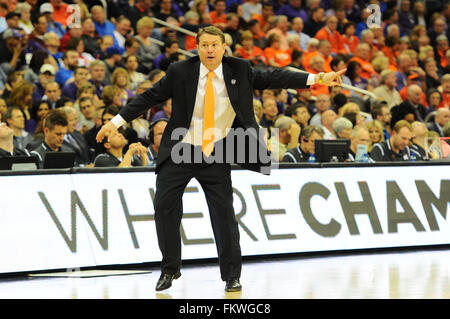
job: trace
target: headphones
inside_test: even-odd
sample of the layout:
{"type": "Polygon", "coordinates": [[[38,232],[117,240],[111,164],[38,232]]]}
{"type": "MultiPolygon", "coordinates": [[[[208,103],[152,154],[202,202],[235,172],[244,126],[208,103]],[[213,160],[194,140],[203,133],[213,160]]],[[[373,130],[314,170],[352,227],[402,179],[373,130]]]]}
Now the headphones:
{"type": "Polygon", "coordinates": [[[160,122],[164,122],[168,123],[169,122],[168,119],[164,118],[163,118],[156,120],[150,123],[149,128],[149,135],[148,137],[151,144],[155,143],[154,142],[154,126],[160,122]]]}

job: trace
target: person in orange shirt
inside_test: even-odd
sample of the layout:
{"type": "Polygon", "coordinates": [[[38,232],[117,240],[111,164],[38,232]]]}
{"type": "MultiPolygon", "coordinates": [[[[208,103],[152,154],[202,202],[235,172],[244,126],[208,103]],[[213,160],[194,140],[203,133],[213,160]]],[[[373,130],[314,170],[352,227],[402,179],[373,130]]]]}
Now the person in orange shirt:
{"type": "Polygon", "coordinates": [[[389,59],[389,64],[397,68],[397,59],[399,54],[399,50],[400,42],[398,38],[391,36],[387,38],[386,37],[385,45],[382,49],[383,54],[389,59]]]}
{"type": "MultiPolygon", "coordinates": [[[[417,73],[410,71],[408,71],[407,76],[407,84],[399,91],[401,99],[404,101],[408,99],[408,87],[412,85],[417,85],[421,87],[420,82],[419,84],[420,77],[417,73]]],[[[426,96],[426,94],[422,91],[421,103],[425,106],[429,105],[428,104],[426,96]]]]}
{"type": "MultiPolygon", "coordinates": [[[[310,68],[308,72],[312,73],[313,74],[317,74],[321,72],[324,72],[324,59],[321,55],[317,55],[313,57],[312,56],[310,63],[310,68]]],[[[319,84],[315,84],[310,86],[311,91],[313,96],[316,96],[320,94],[324,94],[329,95],[329,90],[327,86],[319,84]]]]}
{"type": "Polygon", "coordinates": [[[344,45],[344,40],[341,34],[337,31],[338,19],[334,16],[328,16],[326,20],[326,25],[316,33],[315,38],[319,40],[328,40],[331,45],[332,52],[336,54],[345,54],[346,52],[344,45]]]}
{"type": "Polygon", "coordinates": [[[264,2],[263,0],[261,14],[253,14],[251,18],[253,20],[257,20],[259,24],[261,31],[265,33],[266,32],[271,28],[271,24],[275,17],[273,10],[273,5],[271,1],[269,0],[265,0],[264,2]]]}
{"type": "Polygon", "coordinates": [[[330,64],[333,59],[334,58],[330,55],[332,54],[331,45],[329,41],[327,40],[324,40],[320,41],[318,46],[318,50],[314,52],[308,54],[308,65],[305,69],[309,72],[311,72],[311,59],[315,56],[320,56],[323,58],[324,62],[323,66],[324,70],[324,72],[330,72],[334,71],[331,68],[330,64]]]}
{"type": "Polygon", "coordinates": [[[244,59],[250,60],[253,65],[257,65],[266,64],[266,59],[262,50],[262,49],[254,45],[253,40],[253,34],[249,30],[242,32],[241,39],[241,46],[237,46],[235,52],[234,56],[240,57],[244,59]]]}
{"type": "Polygon", "coordinates": [[[342,36],[344,45],[345,52],[347,56],[353,56],[357,46],[360,42],[359,38],[355,35],[356,30],[355,25],[353,22],[348,22],[344,25],[343,29],[344,33],[342,36]]]}
{"type": "Polygon", "coordinates": [[[447,66],[446,52],[449,50],[449,45],[447,37],[445,35],[441,35],[436,38],[437,44],[437,48],[436,53],[437,58],[436,60],[441,67],[444,68],[447,66]]]}
{"type": "Polygon", "coordinates": [[[361,66],[361,77],[365,78],[366,80],[370,79],[372,75],[376,73],[369,59],[370,52],[370,48],[368,44],[364,43],[360,43],[357,47],[356,49],[355,56],[350,59],[349,62],[354,61],[358,61],[361,66]]]}
{"type": "Polygon", "coordinates": [[[214,6],[215,10],[210,12],[211,19],[213,25],[221,29],[222,30],[224,30],[226,26],[226,1],[224,0],[217,0],[214,6]]]}
{"type": "Polygon", "coordinates": [[[269,66],[276,67],[285,67],[291,63],[291,56],[287,50],[283,50],[281,47],[280,35],[273,33],[268,37],[267,41],[268,47],[264,51],[264,55],[266,59],[269,66]]]}
{"type": "Polygon", "coordinates": [[[73,23],[80,24],[81,24],[81,21],[76,21],[77,19],[76,15],[74,11],[75,10],[68,9],[69,5],[65,3],[61,0],[50,0],[50,2],[54,10],[53,13],[53,20],[60,23],[65,27],[69,24],[73,23]],[[73,14],[74,21],[68,21],[68,18],[73,14]]]}
{"type": "Polygon", "coordinates": [[[303,64],[305,68],[305,70],[308,70],[310,66],[310,61],[312,58],[313,57],[318,54],[318,50],[319,40],[318,40],[315,38],[311,38],[308,43],[307,49],[304,53],[304,59],[303,64]]]}

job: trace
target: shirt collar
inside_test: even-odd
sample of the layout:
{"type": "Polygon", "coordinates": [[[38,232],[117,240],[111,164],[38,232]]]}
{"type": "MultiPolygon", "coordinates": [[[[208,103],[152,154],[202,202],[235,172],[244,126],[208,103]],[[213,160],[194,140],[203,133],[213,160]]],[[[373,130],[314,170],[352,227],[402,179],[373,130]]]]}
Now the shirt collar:
{"type": "MultiPolygon", "coordinates": [[[[223,70],[222,63],[213,71],[218,78],[223,79],[223,70]]],[[[201,62],[200,64],[200,78],[206,77],[209,72],[209,71],[201,62]]]]}

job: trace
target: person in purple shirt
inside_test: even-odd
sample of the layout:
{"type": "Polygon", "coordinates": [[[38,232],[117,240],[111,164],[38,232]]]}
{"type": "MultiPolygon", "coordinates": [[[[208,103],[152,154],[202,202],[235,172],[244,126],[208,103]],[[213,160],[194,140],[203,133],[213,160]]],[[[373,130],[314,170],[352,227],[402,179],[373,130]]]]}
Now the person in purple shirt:
{"type": "Polygon", "coordinates": [[[308,19],[308,15],[306,11],[302,8],[302,0],[289,0],[289,3],[284,5],[278,10],[277,15],[283,15],[287,16],[289,21],[291,21],[296,17],[300,17],[305,23],[308,19]]]}
{"type": "Polygon", "coordinates": [[[75,69],[74,74],[74,81],[67,84],[63,87],[62,92],[62,96],[65,96],[69,98],[73,101],[75,101],[77,96],[78,87],[87,82],[89,76],[89,72],[87,68],[83,66],[80,66],[75,69]]]}

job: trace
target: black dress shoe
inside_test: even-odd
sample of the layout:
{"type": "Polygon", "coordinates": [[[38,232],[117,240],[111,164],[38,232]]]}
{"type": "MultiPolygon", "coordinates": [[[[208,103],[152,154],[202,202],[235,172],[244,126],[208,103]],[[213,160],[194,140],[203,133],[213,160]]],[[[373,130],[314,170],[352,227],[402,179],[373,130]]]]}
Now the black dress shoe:
{"type": "Polygon", "coordinates": [[[234,292],[241,291],[242,289],[242,287],[239,281],[239,279],[231,279],[226,281],[225,291],[230,292],[234,292]]]}
{"type": "Polygon", "coordinates": [[[174,279],[178,279],[181,275],[181,274],[182,273],[178,272],[174,274],[161,274],[156,286],[156,291],[161,291],[170,288],[174,279]]]}

